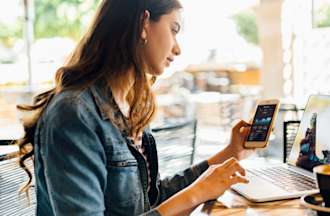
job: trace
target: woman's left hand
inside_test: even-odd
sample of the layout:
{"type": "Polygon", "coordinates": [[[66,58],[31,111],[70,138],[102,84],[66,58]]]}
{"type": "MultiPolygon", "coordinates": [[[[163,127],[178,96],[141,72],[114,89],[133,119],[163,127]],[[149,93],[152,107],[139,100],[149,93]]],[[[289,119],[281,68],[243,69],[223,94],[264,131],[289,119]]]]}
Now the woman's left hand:
{"type": "Polygon", "coordinates": [[[248,149],[244,147],[244,144],[246,140],[250,130],[250,124],[242,120],[241,119],[232,129],[231,138],[229,144],[226,148],[229,153],[233,157],[234,157],[239,160],[245,159],[246,158],[252,154],[255,150],[250,148],[248,149]]]}
{"type": "Polygon", "coordinates": [[[241,160],[246,158],[254,152],[255,152],[255,149],[248,149],[244,147],[244,142],[246,141],[248,134],[250,130],[250,124],[242,120],[241,120],[232,128],[231,137],[229,144],[226,148],[216,154],[210,158],[208,160],[208,164],[210,165],[222,163],[224,161],[232,157],[236,158],[237,160],[241,160]]]}

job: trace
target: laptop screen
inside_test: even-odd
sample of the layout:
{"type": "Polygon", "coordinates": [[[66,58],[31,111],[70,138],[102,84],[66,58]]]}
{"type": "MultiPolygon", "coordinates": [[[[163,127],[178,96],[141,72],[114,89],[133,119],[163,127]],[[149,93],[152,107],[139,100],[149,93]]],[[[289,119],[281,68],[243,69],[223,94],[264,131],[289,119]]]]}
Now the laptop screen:
{"type": "Polygon", "coordinates": [[[312,95],[309,99],[306,106],[292,149],[288,160],[290,164],[312,171],[313,167],[322,164],[330,164],[330,96],[320,95],[312,95]]]}

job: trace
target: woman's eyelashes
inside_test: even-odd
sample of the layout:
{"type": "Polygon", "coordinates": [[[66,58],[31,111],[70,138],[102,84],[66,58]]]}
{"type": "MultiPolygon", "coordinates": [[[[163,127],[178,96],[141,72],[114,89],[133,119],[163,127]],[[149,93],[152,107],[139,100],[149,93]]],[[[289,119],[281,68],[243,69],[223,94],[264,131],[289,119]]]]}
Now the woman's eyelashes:
{"type": "Polygon", "coordinates": [[[174,23],[174,25],[172,27],[172,31],[174,34],[178,34],[180,30],[180,25],[176,23],[174,23]]]}

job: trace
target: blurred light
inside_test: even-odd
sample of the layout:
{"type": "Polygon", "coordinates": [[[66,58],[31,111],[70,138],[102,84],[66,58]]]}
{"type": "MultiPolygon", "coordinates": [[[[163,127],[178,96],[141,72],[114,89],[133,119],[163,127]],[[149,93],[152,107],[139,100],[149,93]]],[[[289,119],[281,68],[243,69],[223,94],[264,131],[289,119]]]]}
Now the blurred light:
{"type": "Polygon", "coordinates": [[[285,81],[283,89],[284,89],[284,94],[286,95],[290,95],[292,91],[292,86],[293,88],[292,81],[290,80],[286,80],[288,81],[285,81]]]}
{"type": "Polygon", "coordinates": [[[1,22],[8,25],[12,24],[14,26],[17,21],[19,16],[23,16],[23,8],[21,7],[19,7],[21,2],[23,1],[19,0],[6,0],[6,1],[5,6],[2,2],[2,6],[4,6],[5,7],[0,7],[0,18],[1,22]]]}
{"type": "Polygon", "coordinates": [[[247,66],[244,64],[234,64],[233,66],[234,70],[235,70],[239,72],[245,72],[247,70],[247,66]]]}
{"type": "Polygon", "coordinates": [[[290,63],[292,57],[292,53],[291,53],[290,49],[288,49],[284,51],[283,56],[283,60],[284,64],[290,63]]]}
{"type": "Polygon", "coordinates": [[[285,66],[283,70],[283,77],[285,80],[289,80],[291,78],[292,72],[292,66],[288,64],[286,65],[285,66]]]}

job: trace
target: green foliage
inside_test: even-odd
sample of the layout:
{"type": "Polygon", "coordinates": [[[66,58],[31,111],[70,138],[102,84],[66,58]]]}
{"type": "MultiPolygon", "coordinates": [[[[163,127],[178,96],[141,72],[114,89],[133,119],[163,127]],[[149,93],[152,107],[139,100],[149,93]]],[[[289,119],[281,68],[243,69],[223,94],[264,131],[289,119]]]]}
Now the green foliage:
{"type": "MultiPolygon", "coordinates": [[[[99,0],[35,0],[34,4],[35,6],[35,15],[34,13],[35,21],[35,38],[55,37],[58,36],[69,37],[75,40],[78,40],[82,34],[96,9],[99,0]]],[[[18,39],[23,39],[23,27],[24,23],[21,16],[19,17],[15,25],[10,25],[0,22],[0,43],[7,47],[12,47],[18,39]]]]}
{"type": "Polygon", "coordinates": [[[330,27],[330,5],[326,6],[325,6],[319,9],[315,14],[314,26],[320,28],[326,27],[330,27]]]}
{"type": "Polygon", "coordinates": [[[79,39],[82,33],[85,29],[88,23],[84,23],[84,21],[90,22],[89,21],[97,6],[98,0],[35,0],[35,37],[38,38],[50,37],[59,36],[69,37],[76,40],[79,39]]]}
{"type": "Polygon", "coordinates": [[[243,11],[245,12],[238,13],[236,14],[232,17],[236,24],[236,26],[240,35],[247,41],[253,44],[258,45],[259,43],[258,32],[256,20],[256,15],[251,11],[243,11]]]}
{"type": "Polygon", "coordinates": [[[18,22],[14,25],[7,25],[1,22],[0,23],[0,40],[1,44],[8,48],[13,46],[17,40],[17,39],[22,38],[22,32],[23,26],[22,28],[21,22],[18,22]]]}

